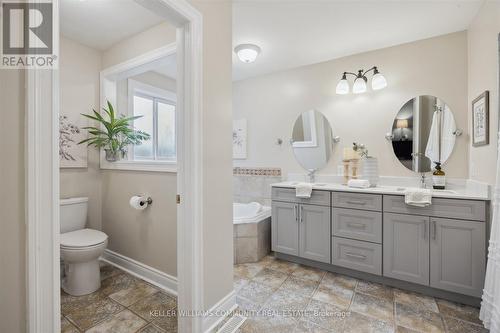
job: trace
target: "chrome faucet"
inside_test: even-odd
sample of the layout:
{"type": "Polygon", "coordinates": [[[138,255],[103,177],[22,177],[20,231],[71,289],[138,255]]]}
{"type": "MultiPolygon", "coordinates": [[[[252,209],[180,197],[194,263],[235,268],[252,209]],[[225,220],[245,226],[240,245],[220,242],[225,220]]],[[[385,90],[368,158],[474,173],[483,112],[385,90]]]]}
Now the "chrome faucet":
{"type": "Polygon", "coordinates": [[[425,189],[427,185],[426,184],[426,177],[425,173],[421,173],[420,187],[424,189],[425,189]]]}
{"type": "Polygon", "coordinates": [[[309,180],[310,183],[314,183],[315,181],[315,175],[316,169],[309,169],[308,172],[309,170],[308,174],[309,180]]]}

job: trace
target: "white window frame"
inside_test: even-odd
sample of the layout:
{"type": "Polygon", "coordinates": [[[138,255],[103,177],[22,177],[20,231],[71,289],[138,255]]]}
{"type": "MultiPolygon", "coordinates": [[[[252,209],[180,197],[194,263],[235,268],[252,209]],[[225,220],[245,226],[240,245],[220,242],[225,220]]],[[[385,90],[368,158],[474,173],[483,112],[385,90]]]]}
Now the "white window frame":
{"type": "MultiPolygon", "coordinates": [[[[164,57],[172,55],[176,53],[176,45],[174,43],[167,46],[149,52],[103,70],[100,74],[101,88],[100,96],[101,105],[105,105],[108,100],[114,105],[116,105],[117,99],[117,82],[119,79],[126,78],[128,74],[133,73],[138,74],[142,73],[137,69],[142,67],[146,68],[156,61],[164,57]]],[[[113,170],[120,170],[143,171],[176,173],[178,167],[177,162],[162,160],[133,160],[133,156],[133,152],[129,152],[126,159],[114,162],[108,162],[105,157],[105,152],[101,148],[100,157],[100,169],[113,170]],[[131,155],[132,159],[129,159],[131,155]]],[[[149,86],[149,89],[165,94],[170,99],[177,100],[172,92],[166,91],[156,87],[149,86]]],[[[176,117],[176,130],[178,127],[178,117],[176,117]]],[[[129,113],[132,108],[128,105],[129,113]]],[[[143,87],[147,84],[141,83],[143,87]]],[[[178,148],[177,150],[177,160],[178,158],[178,148]]],[[[136,81],[138,86],[140,82],[136,81]]],[[[178,139],[176,143],[178,147],[178,139]]]]}
{"type": "Polygon", "coordinates": [[[128,91],[128,116],[134,116],[134,97],[137,96],[153,100],[153,133],[151,133],[151,140],[153,140],[153,158],[136,159],[134,152],[134,145],[130,145],[128,148],[128,161],[131,161],[139,163],[145,162],[147,163],[152,161],[168,163],[172,165],[177,165],[177,125],[175,132],[176,137],[175,141],[176,147],[176,156],[174,160],[158,157],[158,147],[157,143],[158,135],[158,116],[157,103],[160,102],[174,106],[175,110],[175,119],[177,119],[176,96],[175,92],[170,91],[153,86],[133,79],[127,79],[128,91]]]}

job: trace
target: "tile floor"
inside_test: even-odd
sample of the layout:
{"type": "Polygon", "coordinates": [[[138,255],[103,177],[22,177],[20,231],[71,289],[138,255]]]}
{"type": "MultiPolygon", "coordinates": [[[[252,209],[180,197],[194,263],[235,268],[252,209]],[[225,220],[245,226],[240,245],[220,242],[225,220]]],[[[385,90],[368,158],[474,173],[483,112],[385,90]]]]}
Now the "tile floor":
{"type": "Polygon", "coordinates": [[[486,332],[478,318],[479,309],[405,291],[287,262],[268,256],[258,263],[235,265],[234,276],[234,286],[237,292],[237,301],[242,311],[249,317],[239,330],[240,333],[283,332],[291,333],[306,332],[377,332],[389,333],[432,332],[465,333],[486,332]]]}
{"type": "MultiPolygon", "coordinates": [[[[474,333],[486,332],[478,318],[478,309],[388,287],[284,261],[268,256],[258,263],[234,265],[234,285],[240,310],[248,318],[239,330],[240,333],[286,332],[291,333],[313,332],[317,333],[336,332],[410,333],[419,332],[474,333]]],[[[102,265],[101,270],[102,288],[89,296],[73,297],[61,291],[61,332],[79,333],[83,332],[150,333],[177,332],[176,306],[176,298],[145,282],[109,265],[102,265]]]]}
{"type": "Polygon", "coordinates": [[[78,333],[82,332],[97,333],[134,333],[138,332],[145,333],[154,333],[177,332],[177,318],[175,314],[177,303],[176,297],[168,294],[148,283],[110,265],[101,265],[101,288],[92,294],[78,297],[70,296],[61,290],[61,332],[68,333],[78,333]]]}

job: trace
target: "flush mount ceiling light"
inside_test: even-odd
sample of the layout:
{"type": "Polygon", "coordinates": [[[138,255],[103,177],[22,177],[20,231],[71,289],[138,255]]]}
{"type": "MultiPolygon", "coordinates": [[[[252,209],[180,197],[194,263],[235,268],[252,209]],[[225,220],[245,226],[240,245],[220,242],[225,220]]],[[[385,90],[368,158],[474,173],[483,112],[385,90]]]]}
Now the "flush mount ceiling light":
{"type": "Polygon", "coordinates": [[[368,79],[366,75],[373,70],[373,75],[371,83],[372,90],[379,90],[384,88],[387,86],[387,82],[385,78],[378,70],[376,66],[375,66],[366,71],[360,69],[357,74],[350,72],[344,72],[341,79],[337,85],[336,90],[336,94],[348,94],[350,90],[350,86],[347,79],[347,75],[353,75],[356,77],[353,84],[352,91],[355,94],[359,94],[363,93],[367,91],[367,83],[368,79]]]}
{"type": "Polygon", "coordinates": [[[254,62],[259,54],[260,54],[261,50],[259,46],[252,44],[240,44],[235,47],[234,51],[237,55],[240,60],[245,63],[250,63],[254,62]]]}

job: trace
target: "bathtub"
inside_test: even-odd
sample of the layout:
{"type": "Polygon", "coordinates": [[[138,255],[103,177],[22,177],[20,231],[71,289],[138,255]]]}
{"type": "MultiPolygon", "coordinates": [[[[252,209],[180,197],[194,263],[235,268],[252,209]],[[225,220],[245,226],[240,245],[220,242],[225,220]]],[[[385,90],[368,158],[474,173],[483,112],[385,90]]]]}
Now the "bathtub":
{"type": "Polygon", "coordinates": [[[255,202],[250,203],[233,203],[233,229],[234,251],[234,264],[256,262],[260,260],[270,252],[271,244],[271,207],[265,206],[255,202]]]}

